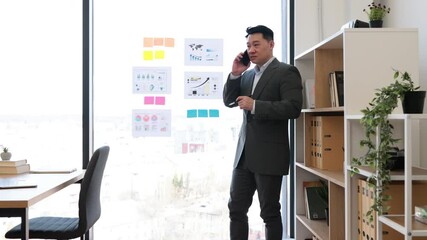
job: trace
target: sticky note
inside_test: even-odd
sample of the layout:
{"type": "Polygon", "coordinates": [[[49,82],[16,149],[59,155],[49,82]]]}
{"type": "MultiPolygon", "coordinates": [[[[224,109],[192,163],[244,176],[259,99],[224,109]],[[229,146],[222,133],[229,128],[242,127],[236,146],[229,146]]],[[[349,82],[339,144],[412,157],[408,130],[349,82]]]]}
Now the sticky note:
{"type": "Polygon", "coordinates": [[[188,143],[182,143],[182,153],[188,153],[188,143]]]}
{"type": "Polygon", "coordinates": [[[146,60],[153,60],[153,51],[151,50],[147,50],[143,52],[143,59],[146,60]]]}
{"type": "Polygon", "coordinates": [[[174,38],[165,38],[165,47],[174,47],[174,38]]]}
{"type": "Polygon", "coordinates": [[[208,110],[206,109],[198,109],[198,117],[208,117],[208,110]]]}
{"type": "Polygon", "coordinates": [[[163,96],[157,96],[155,99],[155,104],[158,105],[165,105],[165,97],[163,96]]]}
{"type": "Polygon", "coordinates": [[[187,118],[196,118],[197,116],[197,110],[195,109],[189,109],[191,110],[187,110],[187,118]]]}
{"type": "Polygon", "coordinates": [[[154,53],[154,58],[157,59],[164,59],[165,55],[165,54],[164,50],[156,50],[154,53]]]}
{"type": "Polygon", "coordinates": [[[209,117],[219,117],[219,110],[215,109],[209,109],[209,117]]]}
{"type": "Polygon", "coordinates": [[[144,97],[144,103],[145,105],[149,105],[154,104],[154,97],[152,96],[148,96],[144,97]]]}
{"type": "Polygon", "coordinates": [[[164,44],[164,38],[154,38],[154,46],[163,46],[164,44]]]}
{"type": "Polygon", "coordinates": [[[154,43],[154,39],[152,38],[144,38],[143,46],[146,47],[153,47],[154,43]]]}

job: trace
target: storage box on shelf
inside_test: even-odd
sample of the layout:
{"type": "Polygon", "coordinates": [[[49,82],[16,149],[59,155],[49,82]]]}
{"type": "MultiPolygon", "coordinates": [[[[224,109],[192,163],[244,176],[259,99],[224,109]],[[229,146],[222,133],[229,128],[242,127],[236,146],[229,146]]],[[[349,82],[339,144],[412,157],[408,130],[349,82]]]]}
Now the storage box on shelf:
{"type": "MultiPolygon", "coordinates": [[[[351,178],[348,164],[353,154],[360,150],[359,140],[364,136],[361,128],[349,129],[351,125],[360,121],[361,109],[365,108],[373,97],[375,89],[387,84],[392,80],[393,74],[392,68],[397,68],[413,73],[412,77],[418,84],[418,34],[416,29],[385,29],[344,29],[340,31],[299,55],[295,59],[295,64],[300,71],[305,87],[305,80],[314,79],[314,103],[306,106],[301,115],[295,122],[295,178],[296,240],[302,240],[313,237],[324,240],[341,239],[353,240],[358,238],[357,228],[358,230],[357,212],[358,206],[357,179],[367,178],[363,175],[351,178]],[[330,116],[340,117],[344,126],[339,126],[344,142],[344,157],[339,161],[333,159],[333,167],[323,167],[311,158],[313,133],[311,130],[313,119],[326,118],[330,116]],[[303,183],[307,181],[316,181],[320,179],[327,180],[329,189],[329,226],[325,221],[307,220],[304,206],[304,192],[303,183]],[[329,86],[329,72],[344,71],[344,107],[331,107],[331,100],[329,86]],[[403,45],[410,48],[402,48],[403,45]]],[[[405,139],[403,124],[397,129],[405,139]]],[[[378,217],[378,221],[385,222],[382,217],[378,217]]],[[[330,162],[332,159],[322,159],[330,162]]],[[[401,111],[400,106],[396,111],[401,111]]]]}

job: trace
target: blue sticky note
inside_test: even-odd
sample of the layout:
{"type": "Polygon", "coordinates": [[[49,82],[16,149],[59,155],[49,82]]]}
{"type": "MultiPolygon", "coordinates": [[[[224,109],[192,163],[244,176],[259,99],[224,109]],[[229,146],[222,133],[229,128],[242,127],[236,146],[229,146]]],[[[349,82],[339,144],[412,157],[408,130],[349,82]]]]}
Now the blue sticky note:
{"type": "Polygon", "coordinates": [[[219,110],[215,109],[209,109],[209,117],[219,117],[219,110]]]}
{"type": "Polygon", "coordinates": [[[188,110],[187,111],[187,118],[196,118],[197,116],[197,110],[195,109],[190,109],[188,110]]]}
{"type": "Polygon", "coordinates": [[[207,118],[208,116],[208,110],[206,109],[198,109],[198,117],[202,117],[207,118]]]}

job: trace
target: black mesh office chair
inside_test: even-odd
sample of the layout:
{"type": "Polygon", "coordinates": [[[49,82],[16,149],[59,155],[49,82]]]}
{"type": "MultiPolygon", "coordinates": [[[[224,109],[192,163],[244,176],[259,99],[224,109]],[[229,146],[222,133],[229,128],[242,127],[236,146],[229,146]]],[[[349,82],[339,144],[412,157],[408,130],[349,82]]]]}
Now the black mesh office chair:
{"type": "MultiPolygon", "coordinates": [[[[29,220],[29,237],[32,239],[69,239],[78,238],[83,239],[84,234],[91,228],[100,217],[101,213],[100,194],[101,184],[106,163],[109,153],[109,148],[107,145],[96,150],[91,158],[82,181],[79,198],[79,217],[72,218],[58,217],[38,217],[29,220]]],[[[22,238],[21,227],[20,224],[9,230],[5,235],[6,238],[22,238]]]]}

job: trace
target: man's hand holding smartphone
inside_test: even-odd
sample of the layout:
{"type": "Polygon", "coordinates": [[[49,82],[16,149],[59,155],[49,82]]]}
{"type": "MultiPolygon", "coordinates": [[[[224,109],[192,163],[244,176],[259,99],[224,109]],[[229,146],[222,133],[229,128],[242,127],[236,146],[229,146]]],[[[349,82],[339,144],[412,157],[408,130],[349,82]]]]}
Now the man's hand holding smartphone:
{"type": "Polygon", "coordinates": [[[233,63],[232,69],[231,73],[235,76],[239,76],[245,71],[249,68],[251,62],[249,56],[246,49],[243,53],[239,53],[239,55],[237,55],[233,63]]]}
{"type": "Polygon", "coordinates": [[[248,53],[248,52],[246,49],[243,54],[241,59],[240,60],[240,61],[243,65],[248,66],[250,63],[250,59],[248,53]]]}

